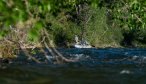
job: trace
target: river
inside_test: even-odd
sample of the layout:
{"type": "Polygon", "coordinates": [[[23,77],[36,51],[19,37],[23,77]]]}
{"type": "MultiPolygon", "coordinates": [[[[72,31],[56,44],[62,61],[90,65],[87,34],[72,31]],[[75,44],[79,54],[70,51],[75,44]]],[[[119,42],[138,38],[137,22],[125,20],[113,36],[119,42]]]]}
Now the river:
{"type": "MultiPolygon", "coordinates": [[[[12,63],[8,64],[1,64],[0,73],[0,84],[146,84],[146,49],[142,48],[110,48],[98,49],[94,48],[86,49],[81,49],[71,48],[69,49],[61,48],[57,50],[65,56],[65,57],[74,59],[78,59],[78,61],[77,62],[73,62],[61,64],[50,64],[52,63],[45,64],[47,63],[40,64],[36,63],[31,60],[26,59],[24,56],[19,56],[21,57],[16,60],[12,61],[12,63]]],[[[38,54],[38,59],[43,60],[43,56],[42,56],[38,54]]]]}

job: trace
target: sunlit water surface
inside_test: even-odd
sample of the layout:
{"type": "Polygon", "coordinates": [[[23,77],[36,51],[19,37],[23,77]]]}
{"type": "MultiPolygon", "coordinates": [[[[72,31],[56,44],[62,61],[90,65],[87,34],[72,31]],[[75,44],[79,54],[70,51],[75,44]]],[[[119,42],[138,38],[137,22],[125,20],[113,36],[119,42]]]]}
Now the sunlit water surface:
{"type": "MultiPolygon", "coordinates": [[[[29,59],[22,56],[16,60],[12,61],[12,63],[10,64],[1,64],[0,73],[0,84],[146,84],[146,49],[135,48],[133,49],[123,49],[119,48],[119,49],[115,48],[97,49],[94,48],[90,49],[77,49],[73,48],[71,49],[57,49],[66,57],[71,59],[75,59],[79,60],[77,62],[60,64],[53,64],[48,60],[48,64],[42,63],[44,64],[38,64],[29,59]]],[[[33,55],[38,59],[42,61],[45,60],[43,55],[39,54],[33,55]]],[[[48,52],[48,56],[51,58],[48,57],[48,59],[53,60],[48,52]]]]}

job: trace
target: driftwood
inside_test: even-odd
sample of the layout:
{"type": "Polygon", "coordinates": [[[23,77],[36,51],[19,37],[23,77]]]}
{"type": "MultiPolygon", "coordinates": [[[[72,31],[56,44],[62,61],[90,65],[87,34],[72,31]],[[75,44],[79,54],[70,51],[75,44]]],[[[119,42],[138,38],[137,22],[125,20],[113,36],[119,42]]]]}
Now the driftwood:
{"type": "MultiPolygon", "coordinates": [[[[75,60],[69,59],[63,56],[54,46],[49,37],[49,35],[46,29],[44,27],[41,33],[42,33],[42,39],[39,43],[43,46],[39,48],[44,54],[44,55],[46,58],[48,60],[53,63],[62,64],[64,62],[74,62],[78,60],[75,60]],[[46,57],[49,55],[47,53],[43,48],[46,48],[51,54],[54,59],[55,57],[55,61],[57,62],[54,62],[46,57]]],[[[10,26],[12,30],[11,29],[11,33],[9,33],[8,37],[3,39],[3,40],[11,45],[11,44],[15,44],[18,50],[20,49],[27,57],[31,59],[37,63],[44,63],[40,61],[36,58],[34,57],[29,53],[31,52],[30,49],[32,50],[36,48],[35,44],[34,46],[33,44],[29,50],[28,47],[30,46],[25,46],[25,41],[26,41],[25,39],[21,39],[20,34],[24,31],[18,32],[20,31],[16,29],[18,28],[12,28],[12,26],[10,26]],[[12,39],[13,35],[15,35],[15,39],[12,39]]],[[[26,34],[25,35],[26,37],[26,34]]]]}
{"type": "Polygon", "coordinates": [[[59,64],[65,62],[74,62],[78,60],[76,60],[68,59],[63,56],[54,46],[52,42],[49,41],[51,41],[49,37],[49,34],[48,34],[46,29],[44,29],[43,32],[44,35],[42,36],[46,36],[46,38],[49,42],[49,43],[52,48],[49,48],[49,47],[45,40],[44,40],[43,44],[44,42],[45,48],[47,48],[49,52],[50,52],[53,57],[55,57],[56,60],[58,64],[59,62],[59,64]],[[59,59],[60,58],[62,59],[59,59]]]}

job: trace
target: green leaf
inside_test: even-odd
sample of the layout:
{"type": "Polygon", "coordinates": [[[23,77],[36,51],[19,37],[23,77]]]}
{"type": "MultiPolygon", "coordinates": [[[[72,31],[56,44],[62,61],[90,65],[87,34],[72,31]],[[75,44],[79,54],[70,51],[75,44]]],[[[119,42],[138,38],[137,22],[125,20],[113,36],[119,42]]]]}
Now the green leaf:
{"type": "Polygon", "coordinates": [[[40,31],[43,27],[43,23],[40,21],[36,23],[34,27],[35,30],[40,31]]]}
{"type": "Polygon", "coordinates": [[[32,54],[36,54],[37,52],[34,50],[31,51],[32,54]]]}
{"type": "Polygon", "coordinates": [[[39,33],[36,31],[32,29],[28,34],[28,40],[35,42],[39,40],[39,33]]]}
{"type": "Polygon", "coordinates": [[[49,12],[51,9],[51,7],[50,2],[47,6],[49,12]]]}
{"type": "Polygon", "coordinates": [[[28,35],[28,39],[31,41],[34,41],[35,42],[39,40],[40,36],[40,32],[43,27],[43,25],[41,21],[40,21],[36,23],[33,28],[29,31],[28,35]]]}

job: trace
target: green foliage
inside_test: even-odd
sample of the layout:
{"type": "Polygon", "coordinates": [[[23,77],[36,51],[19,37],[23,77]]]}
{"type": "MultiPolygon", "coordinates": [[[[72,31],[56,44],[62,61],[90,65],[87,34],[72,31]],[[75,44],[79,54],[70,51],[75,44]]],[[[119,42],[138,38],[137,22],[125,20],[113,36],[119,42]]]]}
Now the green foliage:
{"type": "Polygon", "coordinates": [[[118,46],[123,37],[122,36],[121,30],[118,26],[113,24],[114,25],[108,25],[107,22],[106,9],[104,6],[103,8],[99,9],[101,8],[96,9],[98,8],[93,8],[89,10],[90,12],[90,17],[91,17],[88,22],[87,24],[86,35],[86,39],[93,45],[97,47],[114,47],[118,46]]]}
{"type": "MultiPolygon", "coordinates": [[[[10,25],[16,25],[20,22],[24,23],[30,19],[31,18],[35,19],[37,21],[32,22],[31,27],[29,31],[27,36],[30,41],[39,41],[39,40],[41,36],[41,29],[46,28],[56,43],[61,42],[69,42],[73,41],[73,39],[74,35],[78,35],[81,39],[82,37],[81,33],[82,34],[86,34],[82,36],[84,36],[93,44],[97,44],[93,42],[103,41],[108,43],[110,40],[114,40],[117,39],[118,43],[122,38],[121,33],[117,33],[115,32],[120,32],[122,28],[124,35],[124,32],[128,32],[129,34],[133,34],[134,38],[134,39],[141,40],[141,37],[143,37],[143,41],[145,36],[144,31],[146,27],[146,15],[145,11],[146,7],[146,1],[144,0],[91,0],[1,0],[0,3],[0,26],[5,26],[6,28],[10,25]],[[80,12],[81,13],[77,14],[78,10],[79,7],[80,8],[80,12]],[[116,24],[116,26],[112,26],[109,24],[116,24]],[[121,29],[117,29],[120,25],[121,29]],[[116,36],[120,36],[119,40],[116,36]],[[100,38],[104,37],[104,40],[100,39],[100,38]],[[112,27],[117,27],[115,28],[110,28],[112,27]],[[115,39],[110,39],[113,38],[115,39]]],[[[5,30],[0,31],[0,39],[1,39],[9,33],[7,29],[5,30]]]]}
{"type": "Polygon", "coordinates": [[[4,38],[8,33],[7,31],[1,30],[0,33],[0,40],[4,38]]]}
{"type": "MultiPolygon", "coordinates": [[[[100,1],[98,0],[89,1],[87,0],[48,0],[50,1],[42,0],[1,0],[0,3],[0,15],[3,17],[0,17],[0,22],[3,22],[3,25],[9,26],[10,25],[14,25],[18,23],[20,21],[22,21],[23,22],[27,20],[31,17],[35,18],[39,18],[40,21],[46,21],[46,19],[50,19],[51,18],[46,17],[49,13],[55,15],[57,15],[59,13],[63,10],[67,12],[68,11],[74,10],[76,5],[84,3],[88,3],[89,4],[91,3],[94,7],[98,5],[97,4],[96,2],[100,1]],[[9,15],[10,14],[12,15],[9,15]]],[[[33,28],[32,30],[31,28],[29,35],[31,39],[33,39],[31,38],[38,39],[34,36],[38,36],[38,31],[37,31],[38,29],[37,28],[33,28]]],[[[45,23],[47,22],[42,22],[45,23]]]]}
{"type": "Polygon", "coordinates": [[[107,1],[103,0],[102,5],[103,3],[105,7],[107,7],[108,12],[110,15],[110,20],[115,20],[112,22],[118,22],[118,25],[121,26],[122,30],[123,30],[124,40],[127,41],[125,40],[130,40],[129,36],[130,37],[131,35],[133,39],[131,39],[130,43],[127,43],[132,45],[132,41],[133,41],[139,38],[139,36],[141,37],[140,33],[142,33],[141,31],[145,30],[146,28],[146,13],[145,15],[146,3],[145,5],[146,1],[144,0],[120,0],[116,1],[118,0],[109,1],[105,2],[107,1]]]}
{"type": "Polygon", "coordinates": [[[28,35],[28,39],[31,41],[35,41],[33,42],[39,41],[39,39],[41,35],[41,29],[43,28],[43,24],[41,22],[37,22],[34,26],[29,32],[28,35]]]}
{"type": "Polygon", "coordinates": [[[132,31],[130,30],[144,29],[146,27],[145,23],[146,25],[146,20],[145,22],[146,18],[145,9],[145,4],[144,4],[146,1],[144,0],[136,0],[132,1],[134,0],[128,1],[121,1],[123,0],[119,1],[115,4],[113,9],[111,9],[113,13],[116,20],[119,20],[120,24],[120,25],[124,26],[128,26],[129,29],[128,30],[132,31]]]}

